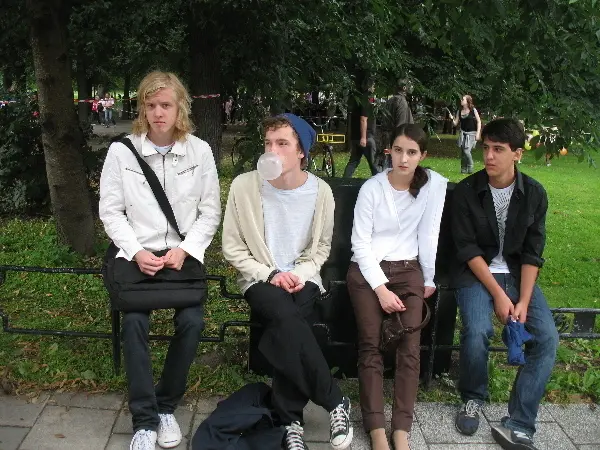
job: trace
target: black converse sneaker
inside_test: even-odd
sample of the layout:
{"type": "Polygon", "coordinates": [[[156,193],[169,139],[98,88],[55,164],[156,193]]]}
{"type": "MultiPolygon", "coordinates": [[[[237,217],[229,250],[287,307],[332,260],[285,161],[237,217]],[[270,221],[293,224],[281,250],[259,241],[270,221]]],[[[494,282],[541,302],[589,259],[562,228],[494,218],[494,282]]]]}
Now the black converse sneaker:
{"type": "Polygon", "coordinates": [[[529,434],[519,431],[512,430],[504,426],[504,422],[503,424],[491,427],[491,432],[494,439],[504,450],[537,450],[533,443],[533,439],[529,434]]]}
{"type": "Polygon", "coordinates": [[[285,427],[287,431],[284,440],[284,446],[285,450],[308,450],[308,446],[306,444],[303,439],[303,428],[297,420],[290,425],[285,427]]]}
{"type": "Polygon", "coordinates": [[[332,447],[336,450],[343,450],[350,446],[353,438],[353,429],[350,422],[350,401],[348,397],[343,397],[342,402],[334,410],[330,412],[330,442],[332,447]]]}

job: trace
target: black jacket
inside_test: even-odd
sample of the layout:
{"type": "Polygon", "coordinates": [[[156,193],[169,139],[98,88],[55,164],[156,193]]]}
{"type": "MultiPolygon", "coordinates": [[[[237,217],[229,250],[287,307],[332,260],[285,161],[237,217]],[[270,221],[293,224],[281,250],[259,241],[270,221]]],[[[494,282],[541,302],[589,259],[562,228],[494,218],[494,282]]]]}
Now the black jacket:
{"type": "Polygon", "coordinates": [[[192,440],[192,450],[280,450],[285,431],[285,427],[276,425],[272,416],[271,400],[271,388],[262,382],[247,385],[220,402],[215,410],[197,429],[192,440]]]}
{"type": "MultiPolygon", "coordinates": [[[[499,234],[497,220],[491,192],[489,188],[489,178],[485,170],[481,170],[461,181],[454,190],[452,208],[452,233],[458,261],[452,278],[454,288],[470,286],[478,281],[466,263],[477,256],[482,256],[488,265],[499,252],[499,234]]],[[[545,223],[548,201],[546,192],[540,183],[516,169],[515,187],[509,205],[505,227],[503,255],[512,276],[520,283],[521,266],[525,264],[542,267],[544,260],[542,256],[545,244],[545,223]]]]}

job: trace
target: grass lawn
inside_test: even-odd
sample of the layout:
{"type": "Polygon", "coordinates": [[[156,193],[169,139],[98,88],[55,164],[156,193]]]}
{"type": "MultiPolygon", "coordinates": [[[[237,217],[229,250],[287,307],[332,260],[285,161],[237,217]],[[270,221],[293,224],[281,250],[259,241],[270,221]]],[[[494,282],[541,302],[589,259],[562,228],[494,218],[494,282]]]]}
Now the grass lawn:
{"type": "MultiPolygon", "coordinates": [[[[547,188],[550,204],[547,221],[546,264],[540,275],[539,283],[552,306],[600,307],[600,217],[597,194],[600,190],[600,172],[569,156],[554,159],[550,168],[529,153],[524,156],[521,169],[541,182],[547,188]]],[[[0,380],[5,391],[29,392],[44,389],[124,390],[125,376],[115,377],[112,372],[110,341],[79,338],[59,338],[10,335],[0,332],[0,380]]],[[[0,289],[0,306],[10,317],[12,326],[109,332],[110,327],[107,297],[99,276],[16,274],[11,272],[0,289]]],[[[100,267],[101,257],[86,259],[77,256],[56,244],[53,221],[44,219],[2,219],[0,223],[0,264],[89,267],[100,267]]],[[[189,377],[190,395],[225,394],[249,381],[261,378],[247,372],[247,329],[231,329],[225,344],[202,344],[199,349],[198,364],[194,364],[189,377]]],[[[562,400],[586,398],[600,399],[600,342],[562,342],[556,368],[549,386],[547,399],[562,400]]],[[[224,320],[247,320],[245,303],[219,299],[217,286],[212,286],[206,310],[207,334],[213,334],[224,320]]],[[[434,139],[425,164],[456,182],[462,178],[453,139],[445,138],[437,143],[434,139]]],[[[494,401],[506,401],[515,370],[504,365],[505,354],[497,354],[490,359],[491,395],[494,401]]],[[[220,230],[207,253],[206,265],[211,273],[227,275],[230,290],[234,290],[234,270],[224,262],[220,252],[220,230]]],[[[420,399],[455,400],[454,377],[453,373],[437,380],[433,389],[420,392],[420,399]]],[[[171,333],[171,317],[166,311],[153,313],[152,333],[171,333]]],[[[224,158],[221,179],[223,206],[231,181],[230,158],[224,158]]],[[[165,343],[153,342],[151,347],[157,377],[166,352],[165,343]]],[[[348,158],[347,153],[336,153],[337,174],[342,173],[348,158]]],[[[98,254],[102,255],[107,243],[99,224],[98,254]]],[[[368,177],[367,164],[363,161],[354,176],[368,177]]],[[[343,385],[356,397],[356,381],[348,380],[343,385]]],[[[476,169],[482,168],[481,151],[476,150],[476,169]]]]}

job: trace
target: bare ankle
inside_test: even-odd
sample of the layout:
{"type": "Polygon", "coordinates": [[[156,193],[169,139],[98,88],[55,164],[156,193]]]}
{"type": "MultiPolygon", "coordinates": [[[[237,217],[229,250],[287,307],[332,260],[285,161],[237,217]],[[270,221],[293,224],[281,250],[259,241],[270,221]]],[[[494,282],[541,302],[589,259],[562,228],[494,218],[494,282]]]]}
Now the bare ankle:
{"type": "Polygon", "coordinates": [[[372,450],[389,450],[389,446],[387,440],[384,428],[377,428],[379,429],[374,429],[370,431],[371,445],[372,450]]]}
{"type": "Polygon", "coordinates": [[[410,450],[408,439],[408,432],[403,430],[394,430],[392,436],[394,443],[395,450],[410,450]]]}

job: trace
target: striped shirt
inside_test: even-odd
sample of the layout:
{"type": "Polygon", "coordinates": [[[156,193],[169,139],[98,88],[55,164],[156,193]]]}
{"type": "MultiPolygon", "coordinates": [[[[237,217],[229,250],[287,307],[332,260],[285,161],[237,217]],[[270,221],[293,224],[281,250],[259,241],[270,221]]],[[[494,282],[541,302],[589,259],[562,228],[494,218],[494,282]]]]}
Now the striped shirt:
{"type": "Polygon", "coordinates": [[[494,188],[493,186],[489,185],[491,191],[497,219],[499,236],[499,252],[497,256],[492,259],[489,268],[491,273],[511,273],[503,256],[503,252],[505,233],[505,227],[510,200],[514,190],[515,182],[513,182],[510,186],[500,189],[494,188]]]}

